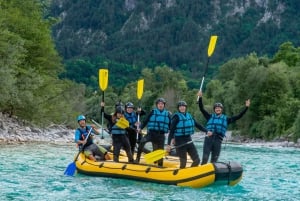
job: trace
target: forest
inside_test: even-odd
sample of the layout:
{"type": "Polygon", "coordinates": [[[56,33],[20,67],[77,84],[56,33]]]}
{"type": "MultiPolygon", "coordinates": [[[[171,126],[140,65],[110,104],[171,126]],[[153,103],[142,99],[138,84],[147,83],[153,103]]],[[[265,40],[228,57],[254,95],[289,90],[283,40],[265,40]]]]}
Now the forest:
{"type": "MultiPolygon", "coordinates": [[[[0,91],[1,95],[0,104],[0,111],[41,126],[46,126],[52,124],[64,124],[73,128],[76,126],[76,115],[83,114],[89,118],[101,122],[100,103],[103,94],[99,88],[98,82],[99,77],[98,72],[99,68],[109,69],[109,82],[105,94],[106,112],[113,112],[115,103],[119,101],[125,103],[130,101],[149,112],[154,105],[154,101],[159,97],[164,97],[167,101],[167,108],[173,112],[177,110],[176,105],[179,100],[185,100],[188,104],[188,111],[194,115],[200,123],[206,124],[196,104],[197,94],[206,62],[208,58],[203,50],[203,62],[198,63],[197,76],[191,76],[191,72],[176,68],[166,62],[148,66],[129,63],[113,58],[102,56],[89,57],[85,56],[67,60],[58,50],[52,34],[52,29],[57,23],[57,19],[49,15],[47,1],[27,0],[29,1],[14,0],[8,1],[0,0],[0,91]],[[138,79],[145,79],[143,96],[139,102],[136,91],[138,79]]],[[[287,40],[279,45],[274,53],[270,55],[261,56],[255,52],[242,55],[219,62],[216,57],[219,43],[216,44],[216,50],[210,59],[207,76],[204,83],[204,103],[207,110],[212,111],[213,102],[222,102],[225,107],[225,113],[229,116],[236,114],[244,107],[246,99],[251,98],[251,105],[246,115],[230,128],[236,134],[251,138],[259,138],[269,140],[281,137],[297,140],[300,136],[300,47],[287,40]]],[[[182,64],[188,68],[189,64],[182,64]]]]}
{"type": "Polygon", "coordinates": [[[188,87],[192,89],[198,87],[199,78],[202,74],[202,69],[206,62],[206,50],[210,36],[215,34],[219,36],[212,63],[215,69],[209,71],[207,76],[211,77],[215,75],[219,66],[231,59],[245,56],[254,52],[260,57],[264,56],[271,57],[277,52],[280,45],[288,41],[292,42],[296,46],[300,45],[299,31],[300,5],[299,0],[276,0],[272,1],[260,0],[251,0],[247,1],[241,0],[228,1],[210,0],[132,0],[128,1],[118,0],[112,1],[108,0],[52,0],[48,15],[58,20],[53,27],[53,35],[57,50],[64,60],[66,72],[61,76],[85,83],[90,86],[97,87],[96,83],[86,82],[86,75],[91,73],[92,65],[105,68],[105,63],[112,67],[111,79],[115,81],[110,84],[116,88],[126,85],[129,79],[139,79],[142,69],[165,65],[184,74],[188,80],[188,87]]]}

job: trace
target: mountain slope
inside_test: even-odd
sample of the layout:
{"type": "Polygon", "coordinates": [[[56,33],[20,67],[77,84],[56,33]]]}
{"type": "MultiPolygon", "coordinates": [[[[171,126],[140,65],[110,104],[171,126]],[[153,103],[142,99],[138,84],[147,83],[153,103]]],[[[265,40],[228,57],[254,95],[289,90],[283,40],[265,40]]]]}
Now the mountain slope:
{"type": "Polygon", "coordinates": [[[296,46],[300,44],[300,27],[299,16],[300,2],[296,0],[232,0],[228,1],[212,0],[155,0],[151,1],[143,0],[114,0],[53,0],[51,14],[62,19],[53,29],[53,34],[59,51],[66,60],[78,57],[94,57],[99,56],[123,63],[151,67],[163,63],[173,68],[195,72],[205,59],[207,47],[210,35],[215,34],[219,36],[218,42],[213,58],[215,62],[220,63],[232,58],[247,54],[255,51],[260,55],[273,55],[277,50],[279,45],[287,41],[293,42],[296,46]]]}

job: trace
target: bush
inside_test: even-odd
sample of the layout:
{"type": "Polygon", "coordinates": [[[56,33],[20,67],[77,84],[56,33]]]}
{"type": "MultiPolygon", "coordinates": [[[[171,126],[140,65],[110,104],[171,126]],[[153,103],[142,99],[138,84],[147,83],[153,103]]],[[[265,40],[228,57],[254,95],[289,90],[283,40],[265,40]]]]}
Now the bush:
{"type": "Polygon", "coordinates": [[[275,136],[276,138],[277,130],[277,123],[275,117],[271,116],[266,116],[259,124],[258,129],[259,133],[264,137],[262,138],[269,140],[274,138],[275,136]]]}
{"type": "Polygon", "coordinates": [[[300,137],[300,111],[299,111],[296,119],[294,123],[294,128],[295,128],[293,137],[293,141],[296,142],[297,142],[297,141],[300,137]]]}

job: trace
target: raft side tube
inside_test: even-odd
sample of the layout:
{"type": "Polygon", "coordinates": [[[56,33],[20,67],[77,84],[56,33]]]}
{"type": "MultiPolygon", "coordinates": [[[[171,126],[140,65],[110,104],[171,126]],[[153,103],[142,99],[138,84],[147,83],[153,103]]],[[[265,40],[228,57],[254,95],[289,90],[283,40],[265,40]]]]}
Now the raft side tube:
{"type": "Polygon", "coordinates": [[[242,178],[243,169],[241,165],[242,164],[240,164],[236,162],[230,161],[226,163],[224,162],[219,162],[213,163],[213,164],[215,168],[215,184],[219,184],[224,185],[224,184],[232,186],[238,183],[242,178]]]}
{"type": "Polygon", "coordinates": [[[158,167],[153,165],[137,164],[133,164],[121,162],[106,161],[98,162],[94,162],[87,159],[81,154],[76,162],[76,165],[78,173],[94,176],[100,176],[105,177],[118,178],[150,182],[164,184],[181,186],[185,186],[197,188],[207,186],[214,183],[215,179],[215,169],[213,164],[207,164],[202,166],[183,168],[183,169],[163,167],[158,167]]]}

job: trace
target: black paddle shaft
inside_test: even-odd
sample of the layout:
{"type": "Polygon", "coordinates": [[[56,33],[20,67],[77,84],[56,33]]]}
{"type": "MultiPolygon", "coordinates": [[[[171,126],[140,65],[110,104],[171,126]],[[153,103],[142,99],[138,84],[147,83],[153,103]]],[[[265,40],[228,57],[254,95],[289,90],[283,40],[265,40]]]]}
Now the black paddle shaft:
{"type": "Polygon", "coordinates": [[[182,144],[174,147],[170,149],[174,149],[182,147],[188,144],[194,143],[192,142],[194,141],[189,141],[187,142],[182,144]]]}

